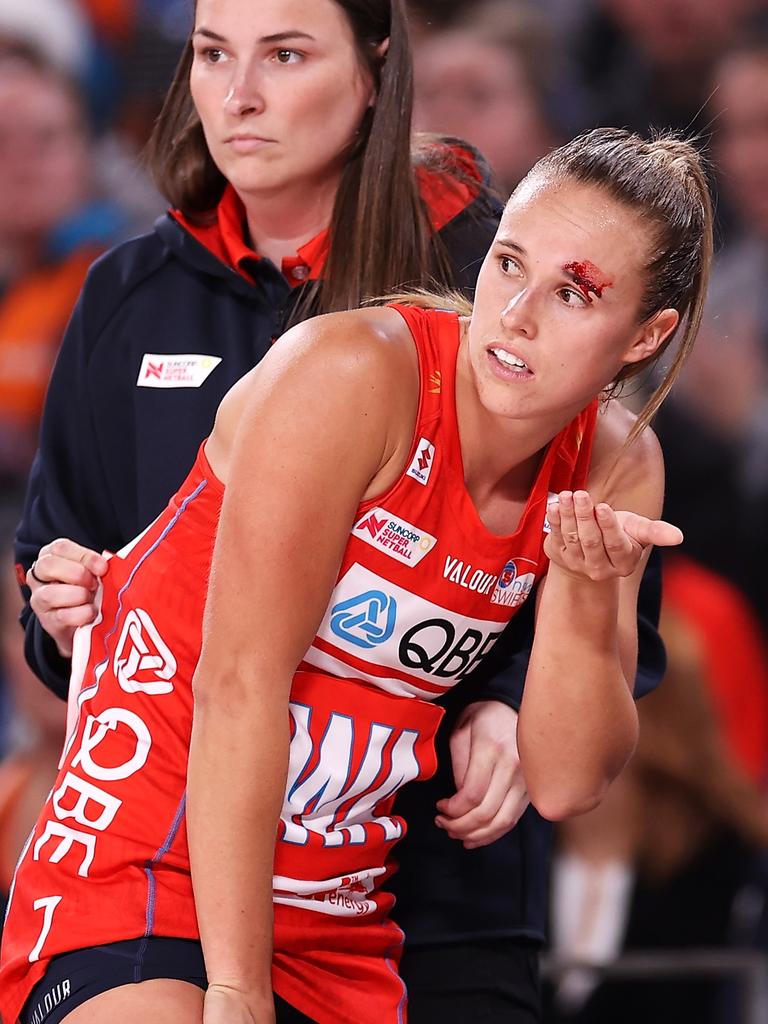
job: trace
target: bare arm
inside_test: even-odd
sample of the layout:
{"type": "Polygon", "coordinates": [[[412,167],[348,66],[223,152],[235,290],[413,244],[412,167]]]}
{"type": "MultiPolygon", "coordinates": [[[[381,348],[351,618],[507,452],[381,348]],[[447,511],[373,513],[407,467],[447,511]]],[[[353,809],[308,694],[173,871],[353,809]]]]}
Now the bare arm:
{"type": "MultiPolygon", "coordinates": [[[[555,820],[593,808],[631,755],[637,741],[637,714],[632,697],[637,655],[637,593],[651,544],[676,544],[683,538],[674,527],[656,522],[662,506],[663,466],[657,442],[647,433],[616,464],[615,457],[625,430],[621,429],[607,462],[614,464],[609,484],[597,467],[589,482],[590,492],[564,493],[549,519],[554,529],[545,546],[552,563],[540,589],[535,636],[519,721],[518,742],[528,791],[535,806],[544,816],[555,820]]],[[[616,432],[616,416],[602,431],[616,432]]]]}
{"type": "Polygon", "coordinates": [[[355,315],[346,314],[309,323],[284,338],[253,374],[238,385],[234,401],[244,403],[231,446],[221,440],[231,432],[232,416],[224,408],[209,446],[215,469],[223,466],[227,483],[213,560],[204,625],[203,649],[194,680],[195,709],[188,778],[188,834],[197,912],[210,987],[235,995],[254,1021],[271,1021],[272,879],[277,822],[284,795],[289,739],[288,701],[292,677],[323,616],[359,501],[373,481],[378,481],[400,449],[389,425],[408,419],[402,354],[382,351],[382,344],[355,315]]]}

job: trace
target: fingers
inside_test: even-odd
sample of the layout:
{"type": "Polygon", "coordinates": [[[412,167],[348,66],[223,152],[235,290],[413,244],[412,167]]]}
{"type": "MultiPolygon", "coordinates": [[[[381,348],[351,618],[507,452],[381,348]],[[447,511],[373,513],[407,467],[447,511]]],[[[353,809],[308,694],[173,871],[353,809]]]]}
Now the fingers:
{"type": "Polygon", "coordinates": [[[439,811],[440,827],[444,827],[447,822],[459,820],[482,804],[487,795],[494,774],[495,762],[492,747],[484,747],[475,750],[469,761],[462,784],[457,793],[451,797],[438,802],[437,807],[439,811]]]}
{"type": "Polygon", "coordinates": [[[62,537],[43,547],[27,574],[27,582],[32,592],[30,604],[42,627],[54,640],[61,656],[71,656],[74,633],[77,628],[92,623],[96,614],[95,599],[100,577],[107,571],[108,560],[99,553],[62,537]]]}
{"type": "Polygon", "coordinates": [[[499,839],[508,832],[515,827],[530,803],[527,793],[523,787],[509,791],[497,813],[491,821],[484,827],[479,827],[465,836],[462,843],[466,849],[474,849],[487,845],[499,839]]]}
{"type": "Polygon", "coordinates": [[[675,546],[683,542],[683,533],[679,528],[662,520],[651,520],[630,512],[624,512],[616,514],[620,517],[623,530],[637,543],[646,546],[650,545],[663,546],[675,546]]]}
{"type": "MultiPolygon", "coordinates": [[[[451,801],[439,801],[438,808],[442,813],[435,819],[438,827],[444,828],[452,838],[465,839],[476,829],[486,826],[497,814],[508,792],[508,781],[504,772],[493,772],[483,793],[479,795],[476,790],[471,793],[469,801],[471,805],[465,813],[459,814],[452,813],[445,807],[451,801]]],[[[463,789],[452,798],[454,807],[460,806],[459,800],[463,793],[463,789]]]]}
{"type": "Polygon", "coordinates": [[[37,588],[30,602],[36,615],[54,610],[70,608],[88,604],[92,605],[94,601],[94,591],[89,588],[73,585],[69,585],[58,583],[53,583],[37,588]]]}
{"type": "Polygon", "coordinates": [[[485,793],[479,803],[466,813],[458,817],[451,817],[444,812],[449,801],[441,801],[437,806],[442,812],[436,820],[436,824],[447,832],[451,838],[463,841],[465,846],[471,847],[483,845],[495,841],[511,829],[517,822],[529,803],[521,770],[511,777],[507,770],[501,769],[494,772],[485,793]]]}
{"type": "MultiPolygon", "coordinates": [[[[75,607],[55,609],[51,614],[51,628],[45,630],[55,637],[60,637],[63,644],[64,637],[68,636],[70,640],[68,647],[71,653],[71,636],[78,627],[87,625],[93,621],[96,615],[95,605],[80,605],[75,607]],[[53,623],[59,628],[54,631],[53,623]]],[[[40,618],[45,628],[45,617],[40,618]]]]}
{"type": "Polygon", "coordinates": [[[86,548],[68,539],[58,539],[43,547],[33,565],[27,574],[27,584],[33,592],[51,583],[62,583],[85,588],[92,591],[96,588],[99,578],[107,571],[108,560],[94,550],[86,548]]]}
{"type": "Polygon", "coordinates": [[[563,491],[548,505],[547,516],[551,532],[545,544],[545,551],[552,562],[569,572],[596,581],[628,576],[635,570],[646,548],[653,544],[670,546],[682,543],[682,533],[673,524],[652,520],[632,512],[615,512],[606,502],[595,505],[586,491],[563,491]]]}
{"type": "Polygon", "coordinates": [[[621,576],[629,575],[635,568],[642,552],[634,543],[624,530],[615,512],[609,505],[602,502],[595,511],[595,517],[600,529],[604,548],[609,565],[621,576]]]}

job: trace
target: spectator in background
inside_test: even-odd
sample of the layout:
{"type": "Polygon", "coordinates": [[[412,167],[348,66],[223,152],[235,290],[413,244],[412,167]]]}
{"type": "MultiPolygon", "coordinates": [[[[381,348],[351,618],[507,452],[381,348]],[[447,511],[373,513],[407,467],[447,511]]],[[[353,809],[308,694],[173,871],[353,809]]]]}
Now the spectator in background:
{"type": "Polygon", "coordinates": [[[0,0],[0,54],[7,52],[16,52],[19,48],[39,54],[42,59],[73,80],[83,80],[87,75],[92,43],[92,35],[88,19],[78,0],[0,0]]]}
{"type": "Polygon", "coordinates": [[[620,123],[644,134],[653,125],[691,131],[704,130],[708,123],[707,102],[712,69],[723,50],[737,39],[748,20],[764,8],[763,0],[600,0],[587,11],[577,45],[585,84],[591,94],[592,110],[588,125],[620,123]]]}
{"type": "Polygon", "coordinates": [[[708,114],[715,130],[713,153],[720,178],[721,196],[728,209],[731,230],[714,269],[706,313],[695,354],[657,423],[668,467],[667,515],[674,515],[686,534],[685,551],[739,584],[753,600],[765,626],[768,613],[768,584],[764,567],[767,553],[763,527],[768,510],[768,35],[728,50],[718,62],[711,87],[712,99],[708,114]]]}
{"type": "Polygon", "coordinates": [[[467,139],[483,152],[492,169],[498,188],[508,195],[537,160],[557,143],[556,134],[547,108],[548,90],[547,74],[552,65],[547,24],[537,9],[516,0],[492,0],[473,7],[470,13],[450,27],[421,37],[416,56],[416,122],[418,129],[467,139]]]}
{"type": "Polygon", "coordinates": [[[414,42],[416,42],[427,33],[445,27],[450,24],[466,4],[466,0],[406,0],[409,24],[414,42]]]}
{"type": "Polygon", "coordinates": [[[0,57],[0,476],[21,477],[27,473],[36,445],[38,422],[49,375],[62,335],[89,265],[109,240],[114,221],[109,208],[92,206],[89,139],[82,99],[73,83],[35,54],[18,50],[0,57]]]}
{"type": "Polygon", "coordinates": [[[114,58],[119,75],[119,86],[113,118],[108,130],[97,139],[95,148],[97,185],[104,193],[119,199],[126,223],[120,237],[126,239],[151,230],[155,220],[164,214],[167,205],[155,187],[141,157],[157,119],[178,58],[180,43],[160,29],[157,24],[143,21],[136,24],[129,37],[121,41],[114,58]]]}

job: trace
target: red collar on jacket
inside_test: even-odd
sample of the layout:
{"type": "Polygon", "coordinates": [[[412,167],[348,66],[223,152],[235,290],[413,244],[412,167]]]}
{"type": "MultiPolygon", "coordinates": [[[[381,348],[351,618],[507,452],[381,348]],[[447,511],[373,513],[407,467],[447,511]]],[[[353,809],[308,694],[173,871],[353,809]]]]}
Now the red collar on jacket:
{"type": "MultiPolygon", "coordinates": [[[[228,184],[215,211],[215,217],[205,224],[194,223],[179,210],[172,210],[171,214],[193,237],[203,245],[218,259],[252,283],[255,279],[249,265],[261,258],[247,240],[246,215],[244,205],[232,185],[228,184]]],[[[326,229],[298,249],[296,256],[284,258],[281,270],[291,285],[299,285],[309,278],[319,278],[326,258],[328,245],[328,230],[326,229]]]]}
{"type": "MultiPolygon", "coordinates": [[[[245,207],[232,185],[228,184],[210,222],[203,225],[191,222],[180,210],[172,210],[171,214],[189,233],[223,263],[253,283],[254,277],[249,265],[261,258],[246,240],[247,236],[245,207]]],[[[432,230],[437,232],[464,210],[477,196],[478,189],[448,173],[417,166],[416,173],[421,196],[427,207],[432,230]]],[[[327,256],[329,243],[329,230],[325,229],[298,249],[296,256],[283,258],[281,271],[291,285],[296,286],[321,276],[327,256]]],[[[453,146],[451,150],[453,158],[467,177],[478,182],[482,180],[472,151],[453,146]]]]}

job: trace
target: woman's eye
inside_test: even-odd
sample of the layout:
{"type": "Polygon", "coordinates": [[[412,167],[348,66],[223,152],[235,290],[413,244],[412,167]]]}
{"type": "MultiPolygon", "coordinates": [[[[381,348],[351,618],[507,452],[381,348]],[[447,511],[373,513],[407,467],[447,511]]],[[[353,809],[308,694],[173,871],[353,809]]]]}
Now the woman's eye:
{"type": "Polygon", "coordinates": [[[560,295],[566,305],[573,306],[584,306],[590,301],[580,292],[572,288],[564,288],[560,290],[560,295]]]}
{"type": "Polygon", "coordinates": [[[224,57],[224,53],[220,48],[208,47],[203,50],[202,53],[203,58],[210,64],[218,64],[224,57]]]}
{"type": "Polygon", "coordinates": [[[509,274],[518,272],[520,268],[516,260],[508,256],[501,256],[499,261],[502,272],[506,274],[509,274]]]}
{"type": "Polygon", "coordinates": [[[294,63],[300,59],[301,55],[295,51],[285,49],[281,49],[275,52],[275,58],[278,63],[285,64],[290,64],[294,63]]]}

